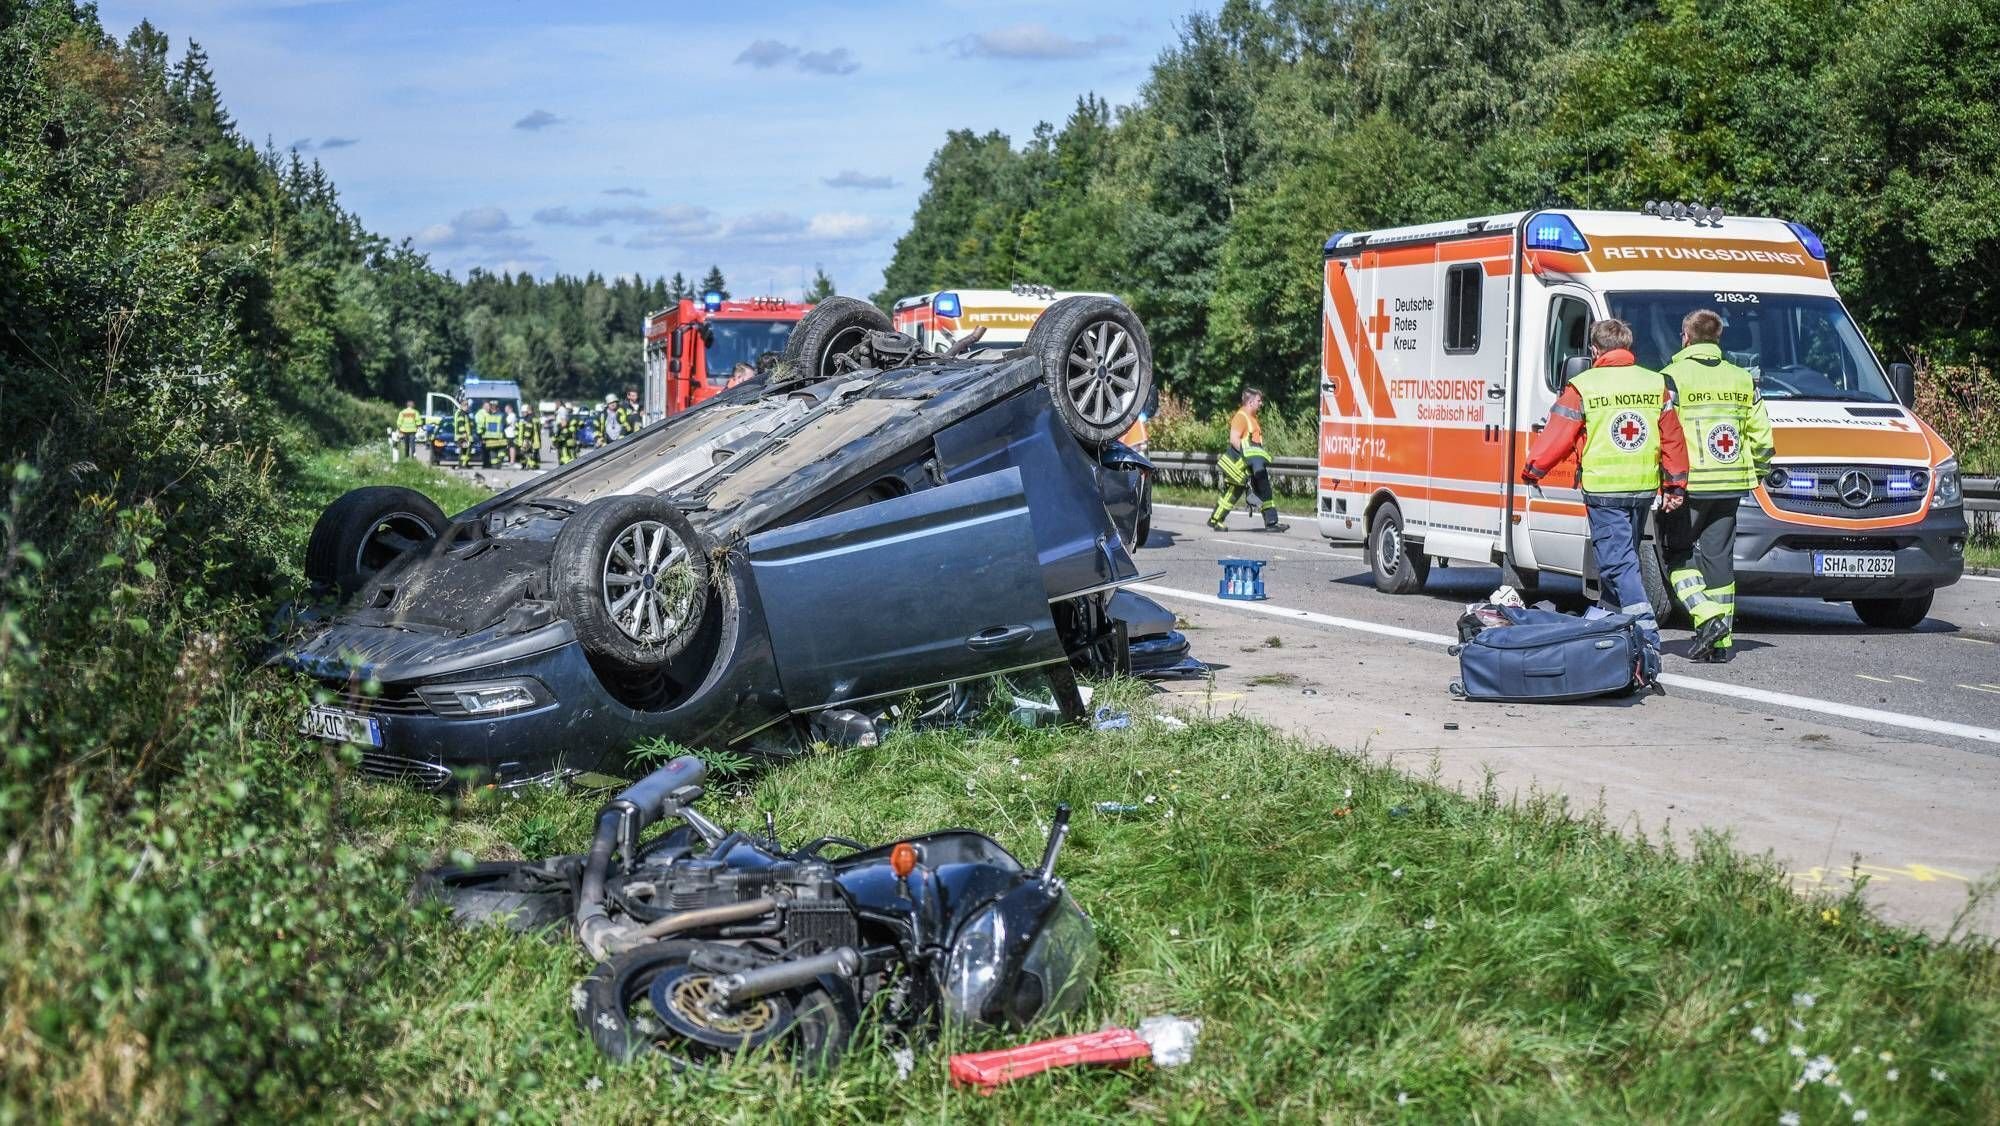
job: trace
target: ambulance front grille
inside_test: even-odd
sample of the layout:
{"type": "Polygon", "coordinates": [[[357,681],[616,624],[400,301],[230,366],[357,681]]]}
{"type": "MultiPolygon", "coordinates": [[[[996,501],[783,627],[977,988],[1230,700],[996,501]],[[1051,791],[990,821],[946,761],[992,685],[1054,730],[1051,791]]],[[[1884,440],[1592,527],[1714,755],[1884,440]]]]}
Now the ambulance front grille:
{"type": "Polygon", "coordinates": [[[1928,485],[1922,470],[1892,467],[1840,465],[1784,465],[1790,483],[1788,488],[1767,490],[1774,506],[1783,511],[1812,516],[1851,519],[1871,519],[1912,514],[1921,510],[1928,485]],[[1851,504],[1842,494],[1856,492],[1857,479],[1847,475],[1857,471],[1867,478],[1867,498],[1862,504],[1851,504]],[[1810,481],[1810,492],[1800,486],[1810,481]]]}

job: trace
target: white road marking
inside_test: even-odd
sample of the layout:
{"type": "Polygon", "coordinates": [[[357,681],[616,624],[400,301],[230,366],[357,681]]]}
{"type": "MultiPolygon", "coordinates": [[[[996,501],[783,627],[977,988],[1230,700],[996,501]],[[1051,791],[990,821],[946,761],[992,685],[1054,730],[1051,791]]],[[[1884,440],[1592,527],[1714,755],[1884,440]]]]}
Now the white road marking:
{"type": "Polygon", "coordinates": [[[1260,543],[1216,537],[1212,542],[1216,542],[1248,547],[1304,553],[1310,553],[1310,548],[1291,547],[1271,542],[1260,543]]]}
{"type": "Polygon", "coordinates": [[[1858,678],[1884,684],[1893,684],[1892,680],[1887,679],[1865,674],[1855,674],[1858,678]]]}
{"type": "MultiPolygon", "coordinates": [[[[2000,743],[2000,729],[1986,728],[1895,712],[1858,706],[1676,674],[1663,674],[1659,680],[1668,687],[1718,695],[1772,706],[1984,742],[2000,743]]],[[[1439,646],[1456,644],[1455,637],[1262,603],[1227,600],[1211,595],[1151,584],[1135,584],[1131,589],[1150,594],[1290,620],[1300,621],[1439,646]]]]}
{"type": "Polygon", "coordinates": [[[1900,674],[1892,674],[1895,679],[1919,684],[1925,683],[1922,679],[1900,674]]]}
{"type": "Polygon", "coordinates": [[[1958,684],[1957,687],[1983,693],[2000,694],[2000,688],[1993,687],[1982,685],[1958,684]]]}
{"type": "Polygon", "coordinates": [[[1961,575],[1961,580],[1971,581],[2000,582],[2000,576],[1991,576],[1965,574],[1961,575]]]}

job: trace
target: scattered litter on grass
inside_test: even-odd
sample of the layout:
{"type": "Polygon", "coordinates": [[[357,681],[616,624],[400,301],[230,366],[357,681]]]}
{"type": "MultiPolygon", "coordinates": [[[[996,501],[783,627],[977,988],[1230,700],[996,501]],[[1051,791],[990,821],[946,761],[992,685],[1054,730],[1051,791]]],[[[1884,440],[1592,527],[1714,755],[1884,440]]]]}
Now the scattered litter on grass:
{"type": "Polygon", "coordinates": [[[904,1046],[892,1049],[891,1056],[896,1068],[898,1081],[907,1080],[914,1070],[914,1053],[911,1048],[904,1046]]]}
{"type": "Polygon", "coordinates": [[[1131,725],[1131,719],[1129,713],[1115,711],[1107,705],[1097,709],[1094,719],[1094,725],[1097,730],[1117,730],[1128,729],[1131,725]]]}
{"type": "Polygon", "coordinates": [[[1751,1029],[1749,1034],[1751,1038],[1761,1045],[1768,1044],[1771,1038],[1769,1031],[1759,1024],[1751,1029]]]}
{"type": "Polygon", "coordinates": [[[1164,1068],[1179,1066],[1191,1061],[1194,1048],[1202,1027],[1202,1021],[1194,1018],[1184,1018],[1168,1014],[1145,1018],[1139,1025],[1138,1034],[1148,1045],[1155,1065],[1164,1068]]]}
{"type": "Polygon", "coordinates": [[[1110,801],[1101,801],[1094,804],[1093,808],[1100,814],[1116,816],[1139,812],[1140,806],[1129,803],[1110,801]]]}
{"type": "Polygon", "coordinates": [[[1187,726],[1186,722],[1174,716],[1166,714],[1157,714],[1151,717],[1153,721],[1174,730],[1184,730],[1187,726]]]}

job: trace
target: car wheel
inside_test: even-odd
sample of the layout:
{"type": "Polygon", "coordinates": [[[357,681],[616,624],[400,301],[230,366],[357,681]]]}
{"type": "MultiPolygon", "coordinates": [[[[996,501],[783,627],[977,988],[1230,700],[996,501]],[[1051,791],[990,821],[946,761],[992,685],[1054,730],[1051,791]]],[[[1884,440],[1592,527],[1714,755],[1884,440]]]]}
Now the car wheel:
{"type": "Polygon", "coordinates": [[[656,669],[680,655],[698,633],[711,596],[708,553],[688,520],[670,501],[656,495],[640,494],[600,498],[568,518],[554,543],[551,571],[558,609],[589,654],[629,669],[656,669]]]}
{"type": "Polygon", "coordinates": [[[675,1069],[686,1069],[770,1044],[810,1071],[824,1070],[836,1063],[852,1039],[855,1026],[854,1012],[825,988],[817,986],[760,997],[736,1009],[717,1014],[705,1005],[714,975],[690,964],[700,942],[670,941],[649,944],[615,956],[598,966],[573,992],[572,1001],[578,1023],[601,1052],[617,1062],[630,1062],[653,1053],[664,1057],[675,1069]]]}
{"type": "Polygon", "coordinates": [[[1370,566],[1376,588],[1383,593],[1410,594],[1420,591],[1429,572],[1429,559],[1421,553],[1421,544],[1413,545],[1407,537],[1399,507],[1393,502],[1384,502],[1376,512],[1370,527],[1367,541],[1370,566]]]}
{"type": "Polygon", "coordinates": [[[1648,539],[1640,542],[1637,546],[1642,586],[1648,602],[1654,609],[1655,622],[1661,626],[1675,626],[1692,625],[1685,618],[1683,609],[1674,597],[1668,581],[1663,549],[1657,540],[1648,539]]]}
{"type": "Polygon", "coordinates": [[[574,894],[569,875],[554,860],[537,863],[511,862],[486,862],[465,867],[449,865],[423,872],[413,886],[412,901],[417,904],[438,903],[450,908],[454,921],[462,926],[500,925],[514,932],[535,933],[566,926],[574,912],[574,894]]]}
{"type": "Polygon", "coordinates": [[[1852,604],[1857,615],[1864,624],[1878,629],[1913,629],[1927,617],[1934,601],[1934,593],[1927,593],[1920,596],[1901,598],[1855,599],[1852,604]]]}
{"type": "Polygon", "coordinates": [[[799,323],[789,337],[781,361],[781,375],[775,378],[780,382],[818,379],[835,374],[834,360],[862,343],[872,331],[891,331],[892,325],[888,316],[870,303],[853,298],[834,296],[818,303],[799,323]]]}
{"type": "Polygon", "coordinates": [[[1045,383],[1061,418],[1074,435],[1086,444],[1098,445],[1118,439],[1131,429],[1152,394],[1154,373],[1149,339],[1136,313],[1114,297],[1078,296],[1058,300],[1042,313],[1029,334],[1025,349],[1040,361],[1045,383]]]}
{"type": "Polygon", "coordinates": [[[438,505],[416,490],[394,486],[371,486],[350,491],[330,504],[320,515],[309,536],[305,562],[305,575],[314,591],[347,597],[395,558],[439,537],[450,523],[438,505]]]}

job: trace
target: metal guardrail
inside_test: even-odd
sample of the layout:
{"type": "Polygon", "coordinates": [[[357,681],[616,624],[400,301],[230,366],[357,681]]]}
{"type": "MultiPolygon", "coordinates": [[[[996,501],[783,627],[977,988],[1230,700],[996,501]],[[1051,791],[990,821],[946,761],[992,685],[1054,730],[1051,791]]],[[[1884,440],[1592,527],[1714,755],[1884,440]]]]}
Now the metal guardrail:
{"type": "MultiPolygon", "coordinates": [[[[1172,483],[1219,487],[1215,454],[1172,451],[1151,451],[1147,455],[1157,469],[1162,480],[1172,483]]],[[[1968,519],[1975,530],[2000,535],[2000,477],[1966,476],[1962,480],[1968,519]]],[[[1313,492],[1316,488],[1318,463],[1314,458],[1281,457],[1270,459],[1270,474],[1285,492],[1313,492]]]]}

